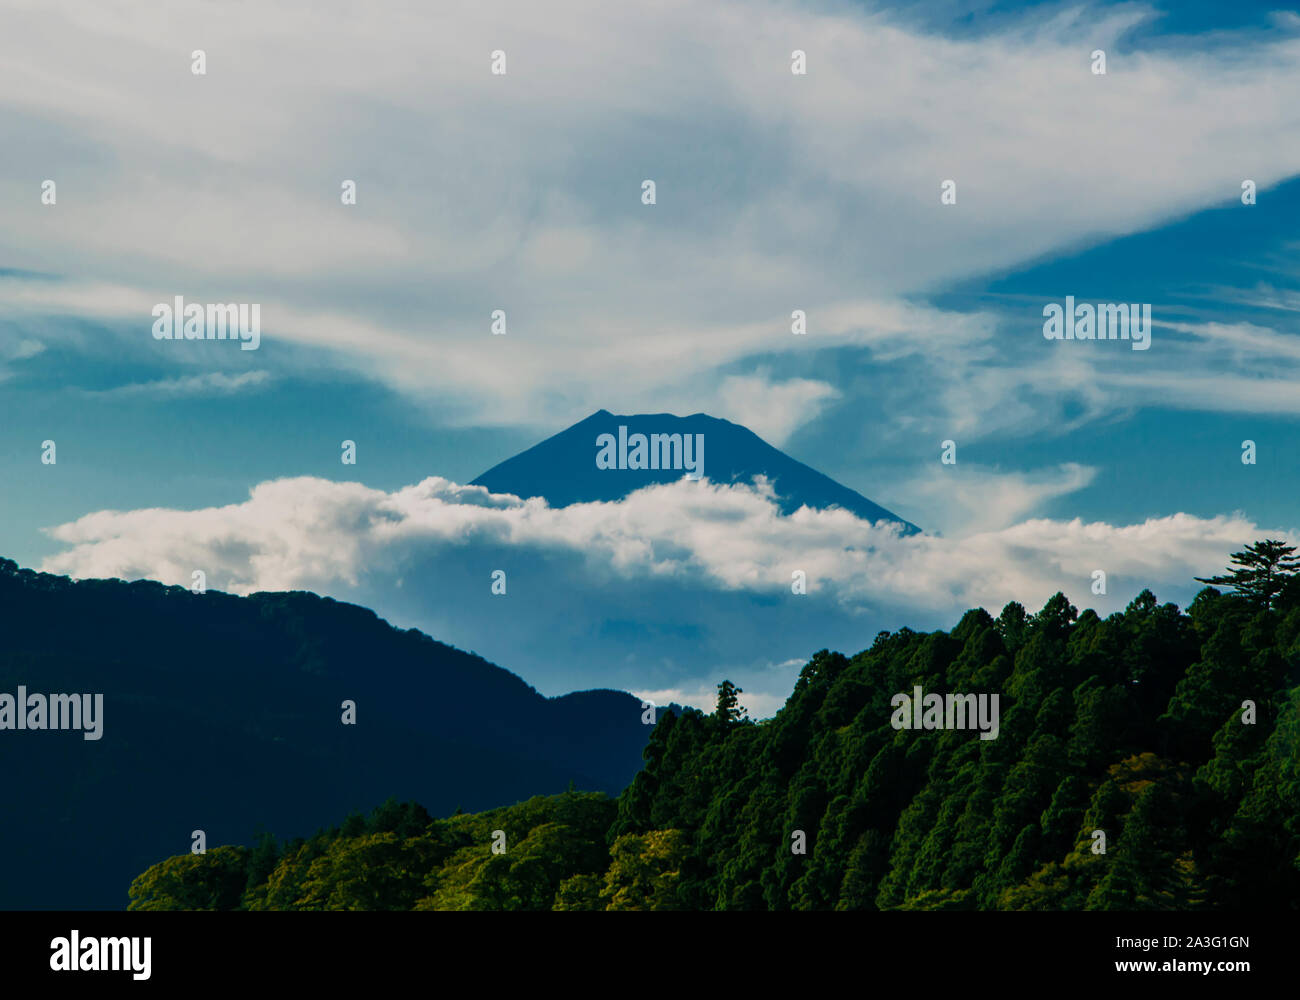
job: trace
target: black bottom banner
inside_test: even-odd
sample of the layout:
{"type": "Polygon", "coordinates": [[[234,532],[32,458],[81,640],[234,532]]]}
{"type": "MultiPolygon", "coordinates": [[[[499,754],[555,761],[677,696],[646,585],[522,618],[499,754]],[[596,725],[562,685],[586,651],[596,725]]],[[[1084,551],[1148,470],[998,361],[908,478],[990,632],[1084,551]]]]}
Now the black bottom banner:
{"type": "Polygon", "coordinates": [[[375,985],[425,975],[431,984],[481,979],[485,988],[561,975],[575,977],[574,987],[593,974],[628,983],[657,981],[669,968],[702,980],[797,979],[818,990],[827,985],[821,976],[846,973],[863,987],[913,980],[932,989],[973,989],[976,983],[1043,988],[1131,983],[1138,989],[1166,986],[1182,991],[1197,982],[1218,990],[1278,981],[1293,967],[1293,914],[1089,913],[673,913],[609,914],[404,913],[0,912],[0,961],[7,985],[95,990],[112,981],[139,990],[200,986],[242,986],[269,981],[307,986],[375,985]]]}

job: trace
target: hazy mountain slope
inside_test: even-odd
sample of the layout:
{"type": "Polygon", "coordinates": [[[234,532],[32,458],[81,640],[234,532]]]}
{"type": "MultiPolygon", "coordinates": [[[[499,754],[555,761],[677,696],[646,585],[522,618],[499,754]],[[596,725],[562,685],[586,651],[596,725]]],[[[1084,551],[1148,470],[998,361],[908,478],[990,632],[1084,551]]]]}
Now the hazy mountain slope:
{"type": "Polygon", "coordinates": [[[0,559],[0,693],[103,693],[103,737],[96,742],[69,731],[0,731],[0,767],[6,790],[0,810],[0,853],[8,862],[0,886],[0,906],[12,908],[125,906],[124,883],[154,858],[188,850],[192,830],[203,829],[212,843],[251,841],[258,826],[309,833],[359,803],[394,797],[420,799],[439,812],[493,807],[569,785],[616,792],[636,773],[649,727],[642,725],[640,702],[621,691],[589,691],[548,700],[510,672],[416,632],[396,630],[366,609],[305,593],[265,593],[242,598],[144,582],[82,581],[28,571],[0,559]],[[343,700],[356,701],[357,725],[341,725],[343,700]]]}

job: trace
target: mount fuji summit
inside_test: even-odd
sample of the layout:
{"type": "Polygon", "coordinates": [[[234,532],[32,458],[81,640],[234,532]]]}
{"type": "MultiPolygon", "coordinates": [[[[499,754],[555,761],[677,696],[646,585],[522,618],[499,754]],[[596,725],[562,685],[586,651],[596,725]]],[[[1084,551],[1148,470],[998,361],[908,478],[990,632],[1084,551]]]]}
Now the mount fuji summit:
{"type": "Polygon", "coordinates": [[[647,485],[672,482],[686,475],[720,483],[753,483],[761,475],[771,483],[783,515],[805,506],[816,509],[842,508],[862,519],[898,523],[904,534],[918,533],[921,529],[855,491],[783,453],[741,425],[700,413],[682,417],[671,414],[615,414],[603,409],[483,473],[471,482],[495,493],[509,493],[523,498],[542,497],[554,508],[583,502],[616,501],[647,485]]]}

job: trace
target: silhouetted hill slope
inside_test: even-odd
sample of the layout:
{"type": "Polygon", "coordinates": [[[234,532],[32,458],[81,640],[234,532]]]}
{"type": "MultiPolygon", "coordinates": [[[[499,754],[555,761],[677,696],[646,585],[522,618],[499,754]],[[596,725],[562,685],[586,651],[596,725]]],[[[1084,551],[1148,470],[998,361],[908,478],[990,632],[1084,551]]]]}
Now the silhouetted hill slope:
{"type": "Polygon", "coordinates": [[[69,731],[0,731],[0,772],[6,776],[0,847],[7,871],[0,881],[0,906],[8,908],[122,908],[129,879],[158,857],[189,850],[191,830],[203,829],[210,844],[252,841],[258,826],[309,833],[361,802],[417,797],[439,812],[493,807],[568,786],[618,792],[636,772],[647,735],[637,698],[607,689],[548,699],[508,671],[416,632],[395,629],[367,609],[302,592],[256,594],[246,598],[144,582],[80,581],[25,570],[0,559],[0,693],[103,693],[103,736],[98,742],[69,731]],[[357,725],[341,724],[343,700],[356,702],[357,725]]]}
{"type": "Polygon", "coordinates": [[[670,414],[615,415],[602,410],[487,471],[472,482],[497,493],[509,493],[525,498],[543,496],[551,506],[562,507],[573,503],[618,500],[647,485],[682,479],[682,469],[601,469],[596,466],[597,436],[608,433],[618,438],[620,424],[632,434],[703,434],[704,441],[703,477],[716,483],[751,483],[760,475],[768,477],[780,499],[781,512],[788,514],[802,506],[823,509],[841,507],[868,521],[888,520],[902,524],[906,534],[920,530],[872,501],[776,449],[742,426],[703,414],[681,417],[670,414]]]}

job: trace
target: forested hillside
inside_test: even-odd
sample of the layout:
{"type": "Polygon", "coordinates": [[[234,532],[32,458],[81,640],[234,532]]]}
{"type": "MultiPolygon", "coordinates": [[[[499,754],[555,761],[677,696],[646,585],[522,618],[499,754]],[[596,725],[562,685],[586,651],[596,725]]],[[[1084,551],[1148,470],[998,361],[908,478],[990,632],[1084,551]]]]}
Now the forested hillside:
{"type": "Polygon", "coordinates": [[[1262,543],[1236,555],[1237,568],[1201,592],[1186,613],[1144,591],[1126,610],[1103,619],[1056,594],[1036,615],[1010,603],[997,618],[973,609],[951,631],[879,633],[871,648],[851,658],[822,650],[804,667],[789,701],[773,719],[752,723],[737,706],[735,689],[724,683],[716,712],[665,713],[652,733],[643,769],[617,800],[571,793],[487,813],[430,821],[419,807],[391,805],[310,840],[173,858],[146,871],[131,888],[136,908],[915,909],[1294,909],[1300,907],[1300,585],[1289,552],[1262,543]],[[1002,708],[997,739],[981,740],[977,731],[894,729],[891,697],[919,686],[930,692],[999,692],[1002,708]]]}

